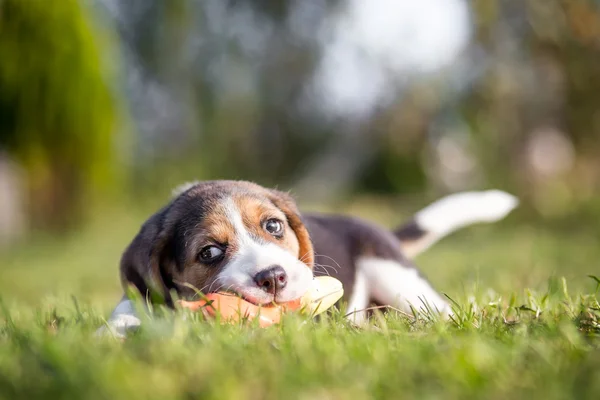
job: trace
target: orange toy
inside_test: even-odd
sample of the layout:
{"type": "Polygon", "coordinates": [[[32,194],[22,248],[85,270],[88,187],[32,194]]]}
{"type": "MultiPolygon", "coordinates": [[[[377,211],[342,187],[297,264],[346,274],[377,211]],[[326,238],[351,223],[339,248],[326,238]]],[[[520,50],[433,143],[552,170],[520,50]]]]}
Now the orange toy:
{"type": "Polygon", "coordinates": [[[306,310],[314,316],[329,308],[342,297],[343,293],[342,285],[338,280],[331,277],[319,277],[314,279],[312,288],[303,297],[286,303],[263,305],[259,306],[249,302],[231,293],[225,292],[212,293],[205,295],[203,300],[191,301],[180,300],[179,305],[192,311],[201,310],[205,316],[215,317],[218,313],[225,322],[235,322],[242,319],[253,320],[259,317],[259,326],[264,327],[279,323],[283,314],[289,311],[306,310]]]}
{"type": "Polygon", "coordinates": [[[259,318],[259,326],[266,327],[280,322],[282,316],[284,312],[297,310],[301,308],[301,299],[281,304],[274,304],[258,306],[243,299],[231,293],[222,292],[207,294],[203,300],[195,301],[187,301],[181,300],[180,305],[193,311],[197,311],[201,309],[205,316],[215,317],[218,313],[224,321],[237,321],[245,318],[249,320],[259,318]]]}

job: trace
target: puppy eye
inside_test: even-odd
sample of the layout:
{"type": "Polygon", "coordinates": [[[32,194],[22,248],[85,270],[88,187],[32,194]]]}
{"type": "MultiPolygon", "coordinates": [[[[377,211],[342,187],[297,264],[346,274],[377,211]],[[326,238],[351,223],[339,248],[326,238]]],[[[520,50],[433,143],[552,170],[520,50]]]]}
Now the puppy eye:
{"type": "Polygon", "coordinates": [[[224,251],[220,248],[216,246],[212,245],[211,246],[207,246],[202,249],[199,254],[199,260],[204,263],[209,263],[214,262],[218,260],[223,257],[224,251]]]}
{"type": "Polygon", "coordinates": [[[274,236],[281,236],[281,235],[283,231],[283,224],[280,220],[276,219],[270,219],[265,222],[264,229],[269,233],[274,236]]]}

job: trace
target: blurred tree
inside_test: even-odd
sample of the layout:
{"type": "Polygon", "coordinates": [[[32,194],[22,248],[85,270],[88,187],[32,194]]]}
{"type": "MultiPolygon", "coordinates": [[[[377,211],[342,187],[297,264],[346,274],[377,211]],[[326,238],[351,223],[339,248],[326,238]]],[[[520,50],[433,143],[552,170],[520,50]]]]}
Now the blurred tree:
{"type": "MultiPolygon", "coordinates": [[[[111,14],[125,65],[124,91],[138,128],[136,142],[127,160],[135,174],[128,189],[140,197],[141,187],[151,194],[184,178],[243,178],[292,187],[327,200],[353,190],[389,194],[428,191],[437,192],[496,186],[518,193],[525,203],[543,209],[542,198],[559,205],[559,199],[592,198],[600,183],[598,95],[600,18],[597,0],[549,0],[511,1],[465,0],[472,18],[464,21],[439,11],[442,0],[394,11],[394,2],[385,3],[395,17],[378,22],[379,13],[348,11],[361,2],[246,0],[88,0],[111,14]],[[438,16],[449,32],[468,30],[470,41],[454,61],[433,73],[385,72],[389,54],[401,65],[416,53],[434,55],[448,46],[438,38],[434,46],[424,33],[445,30],[428,28],[438,16]],[[320,82],[321,62],[336,49],[337,25],[339,38],[369,37],[368,49],[337,65],[360,66],[362,61],[381,65],[349,75],[333,67],[326,80],[320,82]],[[337,116],[324,106],[338,100],[323,88],[327,79],[357,94],[355,102],[369,105],[369,112],[348,111],[337,116]],[[385,96],[376,101],[369,97],[370,86],[356,83],[382,80],[385,96]],[[421,34],[425,36],[422,50],[411,41],[421,34]],[[389,38],[395,33],[404,38],[405,45],[389,38]],[[387,34],[389,46],[377,47],[387,34]],[[355,29],[363,23],[369,30],[355,29]]],[[[11,18],[4,10],[1,43],[3,54],[19,51],[20,60],[1,65],[2,94],[0,98],[3,134],[1,141],[33,171],[39,194],[56,185],[43,172],[69,169],[61,166],[98,158],[88,166],[103,166],[108,171],[114,107],[97,61],[105,49],[77,1],[69,0],[48,11],[34,0],[28,3],[0,0],[1,5],[19,18],[11,18]],[[65,143],[85,143],[84,150],[72,155],[65,143]],[[78,133],[77,125],[87,125],[85,141],[78,133]],[[83,93],[91,95],[90,102],[76,102],[83,93]],[[29,112],[35,99],[39,115],[29,112]],[[38,98],[20,93],[24,87],[38,98]],[[70,17],[70,25],[55,21],[70,17]],[[19,66],[36,65],[31,72],[19,66]]],[[[52,172],[59,182],[84,181],[68,172],[52,172]]],[[[562,211],[575,203],[562,202],[562,211]]]]}
{"type": "Polygon", "coordinates": [[[543,213],[565,213],[592,198],[600,187],[600,160],[597,155],[600,150],[600,120],[598,112],[600,108],[600,4],[597,0],[533,0],[525,2],[493,2],[485,0],[474,0],[472,4],[476,21],[477,42],[484,48],[492,62],[489,69],[462,104],[463,111],[471,126],[481,166],[489,183],[509,188],[520,194],[523,204],[532,206],[543,213]]]}
{"type": "Polygon", "coordinates": [[[107,187],[109,183],[113,183],[115,162],[113,136],[116,126],[116,107],[109,83],[110,73],[105,62],[108,39],[93,25],[86,9],[79,0],[62,0],[49,3],[44,0],[0,0],[0,114],[0,147],[4,147],[27,170],[30,219],[35,227],[62,229],[77,221],[90,192],[107,187]]]}

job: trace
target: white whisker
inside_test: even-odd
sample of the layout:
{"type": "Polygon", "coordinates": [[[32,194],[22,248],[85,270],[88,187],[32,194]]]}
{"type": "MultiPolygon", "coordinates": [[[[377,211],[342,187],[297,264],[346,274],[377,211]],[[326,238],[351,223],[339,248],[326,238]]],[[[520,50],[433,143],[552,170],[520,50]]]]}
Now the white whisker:
{"type": "MultiPolygon", "coordinates": [[[[333,262],[338,267],[336,268],[342,269],[342,268],[338,262],[336,260],[329,256],[323,254],[319,254],[315,252],[315,258],[318,257],[323,257],[327,258],[333,262]]],[[[329,267],[334,268],[334,270],[336,273],[339,271],[332,266],[329,267]]],[[[319,264],[322,265],[324,264],[319,264]]]]}

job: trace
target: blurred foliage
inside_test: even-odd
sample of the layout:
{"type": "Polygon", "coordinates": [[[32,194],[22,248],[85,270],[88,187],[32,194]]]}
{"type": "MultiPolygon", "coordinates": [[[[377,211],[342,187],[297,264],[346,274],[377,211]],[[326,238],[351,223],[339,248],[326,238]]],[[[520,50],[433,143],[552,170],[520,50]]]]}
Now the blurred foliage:
{"type": "Polygon", "coordinates": [[[520,198],[528,216],[571,217],[580,210],[592,209],[592,216],[600,213],[596,198],[600,188],[600,8],[598,0],[469,1],[473,34],[470,43],[453,63],[431,74],[403,76],[390,101],[378,105],[365,118],[330,116],[322,108],[317,97],[307,97],[307,87],[313,79],[324,56],[324,41],[349,3],[336,1],[305,1],[137,0],[118,2],[107,0],[66,0],[49,7],[42,1],[0,0],[0,149],[6,149],[28,169],[31,219],[38,225],[64,227],[69,219],[80,220],[76,212],[87,199],[105,199],[91,189],[110,188],[136,201],[163,194],[182,180],[216,178],[251,179],[263,184],[295,189],[301,200],[331,202],[360,194],[436,197],[445,192],[494,186],[515,192],[520,198]],[[122,124],[131,116],[132,126],[122,124]]]}
{"type": "Polygon", "coordinates": [[[87,191],[114,185],[115,152],[113,136],[117,116],[106,59],[112,55],[108,50],[108,38],[95,27],[88,13],[77,0],[63,0],[50,4],[43,0],[1,0],[0,5],[0,110],[0,146],[5,147],[28,170],[31,219],[35,227],[62,228],[78,220],[87,191]]]}
{"type": "Polygon", "coordinates": [[[570,0],[507,2],[478,0],[472,2],[476,16],[477,40],[495,56],[492,68],[468,96],[462,107],[475,135],[480,160],[491,183],[512,187],[521,194],[525,204],[551,207],[568,208],[593,199],[600,187],[600,160],[598,156],[600,149],[600,99],[597,94],[600,90],[600,12],[599,3],[594,0],[570,0]],[[537,130],[559,130],[573,145],[576,156],[574,164],[564,172],[550,177],[536,175],[527,158],[527,146],[537,130]],[[547,204],[549,196],[555,204],[547,204]]]}
{"type": "MultiPolygon", "coordinates": [[[[384,194],[451,191],[470,187],[499,186],[523,194],[525,205],[549,215],[588,201],[599,188],[598,155],[600,128],[598,91],[600,14],[597,2],[590,0],[564,1],[560,0],[519,2],[474,0],[470,3],[474,19],[474,39],[465,54],[480,52],[482,56],[471,63],[486,65],[480,77],[475,79],[464,92],[451,90],[453,71],[444,71],[436,77],[409,82],[395,102],[378,110],[358,128],[350,127],[346,121],[324,119],[301,108],[303,91],[322,54],[317,42],[318,29],[307,39],[292,25],[296,1],[282,5],[261,1],[225,2],[218,14],[213,2],[181,1],[169,3],[147,2],[144,11],[120,24],[128,50],[140,56],[142,61],[135,64],[149,80],[159,82],[172,98],[190,109],[181,123],[166,125],[171,132],[154,141],[158,151],[146,159],[146,166],[166,156],[194,159],[197,173],[205,177],[232,176],[291,186],[322,157],[330,157],[348,141],[361,141],[345,154],[360,165],[349,179],[349,186],[360,193],[367,191],[384,194]],[[528,150],[536,133],[545,129],[556,130],[574,145],[576,162],[549,178],[532,168],[528,150]],[[436,147],[440,139],[458,129],[465,134],[475,161],[471,177],[458,185],[447,185],[440,177],[436,147]],[[257,26],[266,28],[263,48],[245,49],[241,34],[251,35],[257,26]],[[557,199],[556,211],[542,201],[549,196],[557,199]],[[440,132],[432,132],[436,125],[445,125],[440,132]],[[357,128],[357,135],[346,133],[357,128]]],[[[306,25],[320,26],[341,10],[341,3],[323,1],[306,25]]],[[[124,6],[121,12],[127,16],[135,15],[124,6]]],[[[138,120],[149,114],[139,113],[138,120]]]]}

